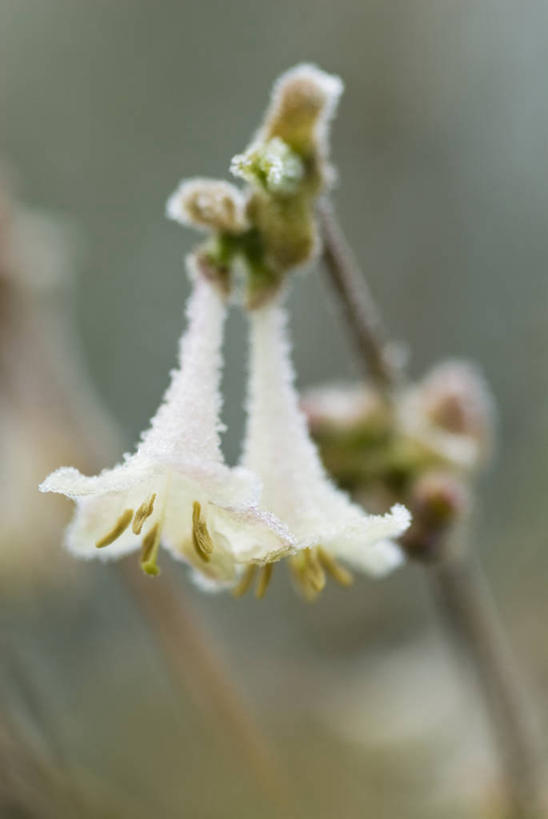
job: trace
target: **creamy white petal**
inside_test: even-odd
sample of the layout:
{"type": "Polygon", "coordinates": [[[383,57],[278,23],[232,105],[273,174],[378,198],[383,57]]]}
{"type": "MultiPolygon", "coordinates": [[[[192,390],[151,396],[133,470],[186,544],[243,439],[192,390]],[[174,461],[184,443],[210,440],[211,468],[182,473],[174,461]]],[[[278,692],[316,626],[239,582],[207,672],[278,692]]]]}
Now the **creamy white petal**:
{"type": "Polygon", "coordinates": [[[212,533],[214,537],[219,536],[232,543],[231,553],[237,563],[264,563],[274,561],[295,551],[296,545],[293,537],[289,530],[276,518],[271,514],[256,507],[226,508],[215,506],[212,518],[212,533]]]}
{"type": "Polygon", "coordinates": [[[250,368],[248,424],[242,462],[260,477],[263,483],[262,503],[288,527],[300,549],[319,546],[362,568],[378,574],[379,555],[383,550],[372,551],[374,543],[399,536],[409,525],[409,512],[398,505],[385,516],[368,515],[332,484],[322,466],[317,450],[309,436],[305,418],[299,407],[287,335],[285,311],[278,301],[250,314],[250,368]]]}
{"type": "Polygon", "coordinates": [[[221,348],[226,307],[218,291],[199,275],[194,273],[194,288],[187,305],[188,327],[181,339],[179,357],[179,367],[172,372],[171,382],[162,404],[151,422],[150,428],[143,434],[137,453],[138,457],[183,464],[189,461],[222,463],[220,436],[223,426],[220,421],[221,397],[219,386],[222,360],[221,348]]]}
{"type": "Polygon", "coordinates": [[[111,469],[107,469],[95,476],[84,476],[74,467],[61,467],[49,475],[39,486],[40,492],[52,492],[61,494],[74,499],[86,496],[95,496],[113,492],[123,492],[135,484],[149,479],[153,471],[151,467],[144,462],[136,463],[134,459],[129,459],[124,463],[111,469]]]}

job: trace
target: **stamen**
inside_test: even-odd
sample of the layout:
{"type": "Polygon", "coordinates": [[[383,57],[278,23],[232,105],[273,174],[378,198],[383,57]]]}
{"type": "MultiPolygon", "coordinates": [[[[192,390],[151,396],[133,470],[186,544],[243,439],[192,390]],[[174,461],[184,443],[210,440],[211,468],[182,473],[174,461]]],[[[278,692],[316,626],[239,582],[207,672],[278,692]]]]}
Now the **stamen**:
{"type": "Polygon", "coordinates": [[[323,567],[333,578],[337,582],[341,585],[347,587],[352,585],[354,578],[350,571],[341,566],[333,557],[322,548],[318,546],[317,553],[319,561],[323,567]]]}
{"type": "Polygon", "coordinates": [[[234,597],[238,598],[244,595],[250,588],[257,572],[257,564],[250,564],[246,569],[239,582],[232,590],[232,593],[234,597]]]}
{"type": "Polygon", "coordinates": [[[310,549],[308,548],[304,550],[304,555],[305,563],[303,571],[304,578],[305,578],[315,592],[318,593],[322,591],[326,583],[325,573],[320,562],[316,549],[310,549]]]}
{"type": "Polygon", "coordinates": [[[307,601],[314,602],[322,588],[318,588],[318,583],[313,584],[315,576],[313,571],[311,572],[306,561],[306,556],[304,552],[295,557],[290,558],[289,565],[294,581],[307,601]]]}
{"type": "Polygon", "coordinates": [[[121,515],[112,529],[95,544],[97,548],[102,548],[111,544],[128,528],[133,516],[133,509],[127,509],[121,515]]]}
{"type": "Polygon", "coordinates": [[[258,599],[262,599],[264,597],[272,576],[274,565],[273,563],[267,563],[262,569],[255,592],[255,597],[258,599]]]}
{"type": "Polygon", "coordinates": [[[135,513],[135,514],[132,526],[132,530],[136,536],[140,534],[144,523],[146,520],[152,513],[156,496],[155,492],[149,499],[141,504],[135,513]]]}
{"type": "Polygon", "coordinates": [[[205,562],[209,562],[211,554],[214,548],[214,544],[208,530],[207,525],[201,518],[201,505],[196,500],[193,504],[192,521],[192,542],[195,550],[199,557],[205,562]]]}
{"type": "Polygon", "coordinates": [[[160,524],[157,522],[144,537],[142,542],[140,562],[142,570],[147,574],[155,576],[159,574],[159,569],[157,565],[157,558],[160,542],[160,524]]]}

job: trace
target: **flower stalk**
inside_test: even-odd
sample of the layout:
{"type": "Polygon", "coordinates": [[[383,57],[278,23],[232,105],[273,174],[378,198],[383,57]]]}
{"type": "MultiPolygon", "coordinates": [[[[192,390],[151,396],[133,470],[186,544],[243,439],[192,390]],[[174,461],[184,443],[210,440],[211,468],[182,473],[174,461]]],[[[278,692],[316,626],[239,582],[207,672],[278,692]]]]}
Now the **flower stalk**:
{"type": "Polygon", "coordinates": [[[504,633],[480,565],[470,554],[459,559],[446,558],[427,567],[426,572],[439,610],[455,637],[457,643],[468,655],[484,694],[485,707],[488,714],[493,737],[503,771],[507,790],[509,819],[539,819],[543,816],[540,753],[531,723],[528,705],[509,644],[504,633]]]}
{"type": "Polygon", "coordinates": [[[323,200],[318,207],[318,211],[323,239],[323,257],[330,276],[331,282],[341,304],[352,334],[359,360],[364,366],[366,372],[384,392],[389,393],[398,385],[400,375],[393,352],[385,339],[385,333],[381,320],[366,279],[362,274],[352,251],[336,219],[333,209],[327,200],[323,200]]]}
{"type": "MultiPolygon", "coordinates": [[[[446,542],[440,542],[434,554],[428,549],[428,560],[422,561],[441,616],[447,621],[475,670],[504,773],[508,819],[539,819],[542,815],[543,788],[540,752],[529,721],[522,682],[512,652],[492,601],[480,565],[466,548],[455,554],[448,549],[446,542]]],[[[323,258],[334,289],[343,307],[358,356],[363,366],[385,395],[392,396],[401,384],[402,374],[395,362],[365,277],[360,269],[339,225],[331,205],[324,201],[319,209],[324,247],[323,258]]],[[[419,549],[414,555],[421,561],[419,549]]]]}

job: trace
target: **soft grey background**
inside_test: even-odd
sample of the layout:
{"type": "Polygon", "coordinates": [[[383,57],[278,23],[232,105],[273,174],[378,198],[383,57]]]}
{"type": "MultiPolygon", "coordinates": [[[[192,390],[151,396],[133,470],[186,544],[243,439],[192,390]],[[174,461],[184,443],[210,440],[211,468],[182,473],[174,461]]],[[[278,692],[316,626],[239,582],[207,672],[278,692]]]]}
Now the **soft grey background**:
{"type": "MultiPolygon", "coordinates": [[[[174,359],[187,285],[180,260],[196,238],[163,218],[164,201],[182,176],[226,175],[231,156],[243,148],[256,128],[275,75],[298,61],[313,61],[344,78],[346,89],[333,131],[333,157],[340,175],[336,198],[342,219],[393,334],[409,346],[411,372],[417,376],[441,357],[458,356],[477,360],[488,377],[499,407],[497,460],[484,481],[475,534],[505,619],[517,638],[545,616],[548,513],[546,498],[548,351],[548,96],[548,6],[540,1],[337,0],[195,2],[139,0],[0,0],[0,152],[17,169],[23,200],[70,216],[81,228],[86,248],[75,297],[77,324],[94,384],[131,443],[157,404],[174,359]]],[[[264,604],[191,596],[256,700],[263,698],[267,680],[274,698],[276,672],[289,688],[287,667],[304,653],[318,654],[327,665],[346,635],[351,646],[377,640],[381,631],[389,642],[404,641],[426,619],[428,606],[418,573],[410,569],[380,586],[363,580],[348,595],[332,594],[312,610],[295,600],[279,578],[264,604]],[[258,651],[258,666],[250,661],[250,651],[258,651]]],[[[292,298],[295,356],[301,386],[357,375],[343,325],[329,301],[326,279],[315,269],[296,281],[292,298]]],[[[227,455],[236,459],[242,426],[241,406],[246,353],[243,321],[236,315],[230,320],[226,378],[227,455]]],[[[94,579],[86,604],[87,624],[102,647],[108,643],[95,594],[111,606],[110,630],[124,640],[131,615],[107,569],[88,568],[94,579]]],[[[51,641],[49,675],[57,675],[75,649],[67,638],[51,641]]],[[[532,638],[520,644],[523,658],[534,666],[537,646],[532,638]]],[[[536,687],[548,681],[547,666],[536,667],[536,687]]],[[[85,628],[75,623],[75,639],[85,641],[85,628]]],[[[73,683],[79,662],[65,672],[73,683]]]]}

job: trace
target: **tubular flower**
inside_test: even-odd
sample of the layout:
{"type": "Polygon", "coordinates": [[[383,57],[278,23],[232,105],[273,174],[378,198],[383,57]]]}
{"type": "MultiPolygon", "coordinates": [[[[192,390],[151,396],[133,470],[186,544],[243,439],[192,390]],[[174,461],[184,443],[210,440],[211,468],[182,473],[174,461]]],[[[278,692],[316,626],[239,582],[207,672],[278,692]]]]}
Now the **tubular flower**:
{"type": "Polygon", "coordinates": [[[221,293],[194,270],[193,291],[187,306],[188,325],[180,344],[179,368],[173,371],[170,385],[164,399],[134,454],[125,456],[123,463],[89,478],[68,466],[52,473],[40,486],[41,491],[65,494],[76,502],[76,513],[67,531],[68,549],[81,557],[118,557],[140,547],[142,570],[153,575],[158,573],[157,554],[161,543],[177,557],[187,561],[210,586],[229,586],[238,581],[244,564],[270,562],[286,552],[291,544],[282,526],[256,507],[260,488],[257,479],[243,468],[230,469],[223,461],[219,435],[221,346],[226,309],[221,293]]]}
{"type": "Polygon", "coordinates": [[[289,557],[293,576],[306,597],[313,598],[322,590],[328,573],[344,585],[351,583],[352,575],[341,563],[377,575],[383,575],[402,561],[401,551],[390,541],[406,531],[411,517],[403,506],[395,505],[388,514],[381,516],[368,515],[330,482],[321,464],[317,450],[309,437],[305,418],[299,407],[287,333],[285,312],[278,298],[267,306],[250,312],[250,363],[248,423],[242,463],[259,475],[263,483],[262,503],[286,525],[294,537],[296,553],[289,557]]]}

